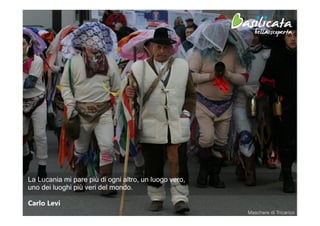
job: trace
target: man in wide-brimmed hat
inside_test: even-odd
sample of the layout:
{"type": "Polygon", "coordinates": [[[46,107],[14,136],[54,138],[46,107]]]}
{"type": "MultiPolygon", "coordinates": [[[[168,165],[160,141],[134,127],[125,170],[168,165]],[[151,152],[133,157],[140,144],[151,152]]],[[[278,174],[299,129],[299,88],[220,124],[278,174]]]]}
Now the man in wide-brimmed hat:
{"type": "Polygon", "coordinates": [[[158,211],[162,210],[165,197],[165,187],[164,183],[170,181],[171,185],[171,200],[174,207],[174,211],[180,214],[190,210],[188,204],[189,200],[187,158],[186,142],[190,139],[190,117],[194,110],[195,106],[195,93],[187,62],[182,59],[172,57],[173,51],[172,45],[177,41],[172,39],[172,31],[164,27],[156,28],[153,38],[151,40],[153,57],[147,59],[143,61],[138,61],[133,64],[131,78],[135,84],[128,86],[125,93],[131,98],[137,97],[137,101],[142,109],[141,114],[141,138],[142,151],[145,161],[145,172],[148,194],[152,202],[149,208],[150,211],[158,211]],[[170,180],[164,177],[163,169],[166,157],[168,158],[170,173],[170,180]],[[134,87],[138,87],[137,91],[134,87]]]}
{"type": "MultiPolygon", "coordinates": [[[[113,128],[112,109],[114,102],[113,93],[119,90],[120,86],[120,79],[117,65],[109,54],[116,48],[116,37],[114,32],[108,27],[101,23],[93,22],[84,24],[71,33],[72,46],[81,52],[74,55],[66,62],[60,85],[62,86],[61,93],[67,108],[68,119],[72,119],[80,115],[80,134],[78,138],[75,138],[75,151],[74,149],[76,176],[81,179],[87,177],[88,148],[90,141],[91,135],[94,131],[100,149],[99,158],[99,172],[102,183],[101,195],[106,196],[114,195],[117,192],[109,190],[106,181],[112,176],[114,156],[113,141],[113,128]]],[[[76,191],[85,191],[84,183],[80,183],[75,188],[76,191]]]]}

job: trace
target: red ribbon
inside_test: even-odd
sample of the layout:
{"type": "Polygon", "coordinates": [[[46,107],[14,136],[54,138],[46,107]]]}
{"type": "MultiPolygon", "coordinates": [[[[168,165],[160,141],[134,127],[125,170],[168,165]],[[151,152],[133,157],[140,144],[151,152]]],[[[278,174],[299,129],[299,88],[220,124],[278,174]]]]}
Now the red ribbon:
{"type": "Polygon", "coordinates": [[[249,75],[248,73],[241,73],[241,75],[245,77],[246,81],[248,81],[249,75]]]}
{"type": "Polygon", "coordinates": [[[226,80],[222,77],[219,77],[215,79],[212,84],[214,85],[212,86],[218,86],[220,89],[221,90],[225,93],[230,90],[230,87],[226,80]]]}
{"type": "MultiPolygon", "coordinates": [[[[267,84],[271,84],[274,89],[275,87],[275,81],[274,79],[270,79],[264,76],[262,76],[260,80],[260,83],[267,84]]],[[[262,86],[260,84],[259,89],[257,95],[257,97],[263,97],[265,94],[264,90],[260,87],[262,86]]]]}
{"type": "Polygon", "coordinates": [[[275,80],[274,79],[270,79],[266,77],[262,76],[260,80],[260,83],[268,84],[267,83],[271,84],[274,89],[275,87],[275,80]]]}

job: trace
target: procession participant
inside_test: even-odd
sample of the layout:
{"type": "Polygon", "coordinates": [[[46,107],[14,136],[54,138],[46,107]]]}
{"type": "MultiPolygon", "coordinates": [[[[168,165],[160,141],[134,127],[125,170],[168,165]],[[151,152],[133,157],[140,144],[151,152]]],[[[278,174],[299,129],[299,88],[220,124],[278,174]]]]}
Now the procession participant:
{"type": "Polygon", "coordinates": [[[28,28],[23,28],[23,139],[23,176],[28,172],[30,163],[33,158],[33,156],[29,149],[27,142],[27,138],[29,130],[30,122],[33,125],[34,139],[36,147],[36,156],[38,159],[38,170],[37,177],[40,179],[47,178],[47,173],[46,168],[48,155],[48,151],[46,130],[47,116],[47,109],[45,97],[45,86],[43,76],[43,62],[42,58],[38,56],[46,47],[45,42],[36,34],[28,28]]]}
{"type": "Polygon", "coordinates": [[[273,143],[279,150],[279,155],[281,163],[281,168],[283,179],[283,191],[286,193],[291,193],[295,192],[295,185],[292,176],[292,163],[296,160],[297,150],[297,29],[296,21],[291,21],[291,27],[286,30],[285,35],[281,35],[279,45],[272,48],[270,57],[267,62],[266,66],[260,81],[262,88],[269,96],[270,104],[272,104],[274,108],[274,116],[272,122],[273,143]]]}
{"type": "Polygon", "coordinates": [[[208,184],[216,188],[225,188],[225,184],[219,177],[223,161],[226,156],[226,150],[229,130],[232,113],[233,90],[236,85],[245,85],[248,76],[245,64],[241,60],[249,58],[243,58],[238,53],[238,49],[245,53],[244,49],[238,48],[243,45],[238,35],[230,29],[231,25],[229,20],[222,19],[213,22],[207,21],[201,24],[188,39],[195,47],[188,57],[189,65],[195,85],[197,97],[196,116],[199,126],[200,133],[199,140],[199,150],[198,152],[200,164],[200,168],[196,184],[200,187],[206,187],[208,184]]]}
{"type": "Polygon", "coordinates": [[[189,211],[189,199],[187,157],[186,143],[190,137],[190,117],[195,107],[195,93],[191,76],[189,72],[188,65],[185,60],[178,58],[174,59],[172,56],[173,52],[173,45],[176,41],[171,38],[172,31],[164,27],[156,28],[153,38],[151,40],[153,57],[147,59],[143,61],[138,61],[132,65],[132,78],[135,84],[127,86],[126,91],[129,98],[133,98],[137,95],[137,100],[142,108],[141,119],[142,123],[141,140],[142,151],[145,161],[145,176],[147,180],[147,188],[148,194],[151,200],[150,211],[158,211],[162,210],[166,192],[165,191],[164,165],[167,156],[169,164],[171,188],[171,199],[175,212],[180,214],[189,211]]]}
{"type": "Polygon", "coordinates": [[[265,67],[267,59],[270,55],[270,49],[261,43],[261,35],[254,33],[258,30],[265,29],[267,28],[245,28],[241,31],[247,36],[250,41],[249,45],[251,45],[250,49],[255,57],[252,61],[251,67],[248,71],[249,77],[247,84],[236,88],[236,95],[234,100],[233,115],[233,124],[237,139],[236,140],[235,145],[238,149],[238,154],[240,161],[237,167],[236,173],[240,180],[244,179],[247,186],[256,186],[255,153],[255,139],[259,122],[261,121],[263,112],[259,112],[258,108],[258,104],[262,104],[258,99],[257,95],[259,87],[259,80],[265,67]]]}
{"type": "MultiPolygon", "coordinates": [[[[108,178],[112,177],[113,167],[113,163],[115,155],[113,147],[113,138],[114,134],[113,123],[113,115],[112,111],[113,105],[111,92],[115,92],[119,90],[120,86],[120,81],[118,69],[114,60],[108,55],[112,50],[116,44],[116,37],[114,32],[102,23],[94,22],[84,24],[80,27],[71,33],[73,47],[81,51],[69,59],[66,63],[61,80],[61,93],[67,108],[68,119],[72,119],[80,115],[80,135],[75,141],[75,151],[74,149],[76,176],[79,178],[83,178],[87,177],[87,172],[86,165],[88,158],[87,153],[91,135],[94,131],[100,151],[99,156],[99,170],[100,178],[105,189],[101,190],[101,195],[108,196],[116,194],[116,190],[110,190],[108,186],[108,178]]],[[[82,191],[86,190],[82,182],[76,187],[76,191],[82,191]]]]}

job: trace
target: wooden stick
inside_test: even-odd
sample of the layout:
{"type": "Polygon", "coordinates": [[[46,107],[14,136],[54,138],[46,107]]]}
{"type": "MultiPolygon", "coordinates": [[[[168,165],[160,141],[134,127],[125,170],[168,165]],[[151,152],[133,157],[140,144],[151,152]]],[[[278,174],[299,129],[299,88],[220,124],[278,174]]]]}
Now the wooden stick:
{"type": "MultiPolygon", "coordinates": [[[[127,131],[126,149],[124,162],[123,179],[122,187],[125,188],[126,182],[124,179],[127,177],[128,165],[129,154],[130,144],[130,131],[128,126],[127,131]]],[[[120,202],[120,216],[123,216],[124,210],[124,202],[126,189],[122,189],[121,197],[120,202]]]]}

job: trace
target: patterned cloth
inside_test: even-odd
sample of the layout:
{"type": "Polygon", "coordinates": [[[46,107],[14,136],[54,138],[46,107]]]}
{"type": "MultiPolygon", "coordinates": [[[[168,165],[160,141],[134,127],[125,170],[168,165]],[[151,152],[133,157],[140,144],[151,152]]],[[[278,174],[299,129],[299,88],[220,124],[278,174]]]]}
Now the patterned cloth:
{"type": "Polygon", "coordinates": [[[104,113],[109,110],[112,106],[111,102],[109,100],[108,102],[98,103],[76,102],[76,108],[80,115],[86,120],[90,123],[93,122],[99,121],[99,117],[104,113]]]}
{"type": "Polygon", "coordinates": [[[105,55],[100,53],[98,55],[94,61],[92,58],[88,57],[85,51],[83,53],[83,57],[85,62],[86,70],[86,74],[88,78],[92,78],[95,74],[107,75],[108,71],[108,63],[105,55]]]}
{"type": "Polygon", "coordinates": [[[230,107],[232,103],[232,99],[229,100],[217,101],[207,99],[207,98],[198,92],[196,93],[197,101],[199,102],[205,106],[213,113],[218,117],[222,114],[230,107]]]}
{"type": "Polygon", "coordinates": [[[44,40],[37,34],[30,29],[25,27],[23,29],[23,34],[25,34],[31,37],[32,42],[32,46],[35,54],[39,54],[43,52],[47,47],[47,46],[44,40]]]}
{"type": "Polygon", "coordinates": [[[83,48],[89,48],[93,49],[98,50],[106,54],[117,55],[117,39],[116,35],[112,29],[101,23],[97,22],[87,22],[82,25],[78,28],[74,30],[61,41],[62,46],[63,44],[62,52],[64,57],[68,59],[73,55],[83,48]]]}
{"type": "Polygon", "coordinates": [[[35,109],[40,105],[42,104],[45,98],[45,95],[43,94],[40,95],[35,97],[29,98],[24,98],[23,101],[23,113],[26,117],[30,117],[35,109]]]}
{"type": "Polygon", "coordinates": [[[115,33],[108,27],[105,25],[101,23],[97,22],[88,22],[90,23],[85,23],[77,29],[72,32],[71,34],[73,35],[72,42],[74,48],[84,48],[82,47],[89,48],[99,50],[105,53],[106,54],[112,51],[114,46],[117,42],[115,33]]]}

